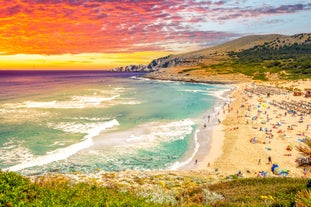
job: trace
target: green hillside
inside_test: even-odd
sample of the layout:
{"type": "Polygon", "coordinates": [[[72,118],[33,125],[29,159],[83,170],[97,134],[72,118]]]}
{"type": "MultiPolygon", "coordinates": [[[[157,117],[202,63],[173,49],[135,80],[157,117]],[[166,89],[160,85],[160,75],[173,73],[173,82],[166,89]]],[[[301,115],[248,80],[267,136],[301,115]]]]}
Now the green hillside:
{"type": "Polygon", "coordinates": [[[274,73],[279,75],[282,79],[301,78],[307,78],[311,77],[311,39],[310,37],[306,43],[301,44],[295,43],[288,45],[279,46],[279,47],[269,45],[269,43],[238,52],[230,52],[228,53],[232,60],[217,65],[221,67],[225,66],[232,68],[232,72],[239,72],[247,75],[254,76],[254,79],[267,79],[267,73],[272,74],[274,73]]]}
{"type": "Polygon", "coordinates": [[[267,80],[311,78],[311,33],[304,33],[291,36],[281,35],[256,35],[246,36],[226,43],[201,50],[182,54],[172,55],[167,57],[154,60],[154,65],[160,69],[163,77],[166,72],[170,76],[179,75],[182,80],[182,76],[188,76],[188,79],[196,80],[199,77],[205,76],[206,77],[218,74],[242,74],[247,76],[252,79],[267,80]],[[175,68],[175,70],[170,70],[170,68],[175,68]]]}

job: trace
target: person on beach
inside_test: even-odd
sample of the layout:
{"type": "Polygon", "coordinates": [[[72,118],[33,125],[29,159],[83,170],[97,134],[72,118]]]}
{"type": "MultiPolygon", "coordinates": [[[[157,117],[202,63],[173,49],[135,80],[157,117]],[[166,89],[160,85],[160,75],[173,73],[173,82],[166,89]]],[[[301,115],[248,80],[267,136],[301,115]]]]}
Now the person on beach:
{"type": "Polygon", "coordinates": [[[195,166],[198,162],[198,161],[196,158],[195,162],[195,166]]]}
{"type": "Polygon", "coordinates": [[[268,158],[268,164],[272,164],[272,159],[270,155],[268,158]]]}
{"type": "Polygon", "coordinates": [[[307,168],[304,168],[303,174],[305,178],[306,177],[308,172],[307,168]]]}
{"type": "Polygon", "coordinates": [[[258,160],[258,165],[262,164],[261,163],[261,159],[258,160]]]}
{"type": "Polygon", "coordinates": [[[210,115],[208,115],[208,122],[210,122],[210,115]]]}

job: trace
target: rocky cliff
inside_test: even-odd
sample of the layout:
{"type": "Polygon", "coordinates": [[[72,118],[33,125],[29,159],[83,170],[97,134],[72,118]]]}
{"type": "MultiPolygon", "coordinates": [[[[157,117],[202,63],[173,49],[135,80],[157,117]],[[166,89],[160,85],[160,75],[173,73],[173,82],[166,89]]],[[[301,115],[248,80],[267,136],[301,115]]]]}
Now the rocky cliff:
{"type": "Polygon", "coordinates": [[[174,55],[171,55],[167,56],[152,60],[148,65],[131,65],[123,67],[119,67],[111,69],[111,71],[118,72],[153,72],[158,70],[162,68],[169,68],[181,66],[188,66],[186,67],[196,66],[203,62],[203,60],[206,58],[203,56],[184,57],[172,56],[174,55]]]}
{"type": "Polygon", "coordinates": [[[123,67],[123,66],[111,69],[111,71],[116,72],[151,72],[154,70],[150,70],[146,65],[130,65],[123,67]]]}

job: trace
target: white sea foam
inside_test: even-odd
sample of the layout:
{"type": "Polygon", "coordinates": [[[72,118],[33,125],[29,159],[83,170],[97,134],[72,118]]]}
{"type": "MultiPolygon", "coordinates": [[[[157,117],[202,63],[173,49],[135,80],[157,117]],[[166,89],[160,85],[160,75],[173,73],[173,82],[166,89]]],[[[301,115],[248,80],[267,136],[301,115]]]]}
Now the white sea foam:
{"type": "Polygon", "coordinates": [[[99,105],[104,102],[110,101],[115,99],[119,97],[120,97],[119,93],[118,95],[114,95],[110,97],[95,96],[75,96],[71,97],[72,101],[77,103],[80,104],[87,105],[85,106],[99,105]]]}
{"type": "MultiPolygon", "coordinates": [[[[27,108],[32,109],[41,108],[46,109],[44,108],[57,109],[72,109],[76,108],[83,109],[81,108],[104,107],[111,106],[121,104],[126,105],[130,105],[139,104],[142,102],[131,99],[121,98],[120,99],[121,94],[112,94],[108,95],[102,96],[104,95],[91,95],[77,96],[73,96],[67,101],[55,101],[57,100],[44,102],[42,101],[25,101],[21,103],[8,103],[3,105],[4,108],[9,109],[23,109],[27,108]]],[[[0,112],[1,113],[5,113],[4,109],[3,108],[0,112]]],[[[118,90],[122,90],[121,88],[118,90]]]]}
{"type": "Polygon", "coordinates": [[[142,77],[132,76],[129,78],[139,80],[143,80],[148,81],[152,79],[142,77]]]}
{"type": "Polygon", "coordinates": [[[0,161],[2,165],[8,166],[13,164],[17,162],[30,161],[34,156],[29,149],[24,146],[22,141],[18,141],[14,139],[12,139],[5,143],[4,143],[0,149],[0,155],[1,153],[0,161]]]}
{"type": "Polygon", "coordinates": [[[0,109],[0,118],[2,123],[22,123],[26,121],[28,122],[31,121],[39,121],[43,119],[43,118],[52,117],[53,115],[53,113],[52,112],[44,111],[39,111],[32,109],[21,109],[21,108],[17,110],[13,108],[4,108],[0,109]]]}
{"type": "Polygon", "coordinates": [[[142,77],[132,76],[129,78],[133,79],[147,81],[161,82],[163,83],[170,82],[168,83],[176,82],[177,84],[177,81],[167,80],[153,79],[142,77]]]}
{"type": "Polygon", "coordinates": [[[159,126],[155,128],[153,133],[161,142],[166,141],[170,142],[182,139],[186,138],[185,137],[185,135],[191,134],[193,129],[192,127],[194,124],[195,123],[191,120],[181,120],[183,121],[169,123],[169,124],[161,126],[159,126]]]}
{"type": "Polygon", "coordinates": [[[48,127],[52,128],[66,132],[71,133],[79,133],[92,134],[95,130],[97,133],[98,129],[99,131],[104,130],[108,128],[110,128],[115,125],[119,125],[119,123],[114,119],[115,120],[105,122],[97,123],[96,122],[92,123],[83,123],[67,122],[63,122],[56,124],[50,123],[46,124],[48,125],[48,127]]]}
{"type": "Polygon", "coordinates": [[[142,103],[141,101],[129,99],[121,99],[120,102],[117,102],[118,104],[123,105],[138,105],[142,103]]]}
{"type": "Polygon", "coordinates": [[[198,93],[208,94],[210,93],[206,90],[194,90],[186,89],[184,90],[180,90],[178,91],[185,92],[198,93]]]}
{"type": "Polygon", "coordinates": [[[194,122],[191,120],[183,120],[181,121],[168,123],[168,124],[161,125],[157,125],[150,128],[147,133],[145,132],[144,134],[136,135],[132,134],[126,141],[128,146],[133,145],[137,147],[142,146],[146,147],[147,146],[153,146],[160,143],[167,142],[171,142],[184,139],[186,136],[192,133],[194,122]]]}
{"type": "MultiPolygon", "coordinates": [[[[82,153],[93,154],[91,155],[98,154],[97,159],[103,163],[110,162],[117,159],[121,158],[132,157],[136,157],[138,152],[141,150],[153,151],[159,149],[163,143],[168,143],[184,139],[193,132],[193,128],[194,122],[188,119],[180,121],[169,122],[171,123],[163,122],[152,122],[145,124],[139,126],[128,131],[113,132],[99,136],[94,139],[94,145],[87,152],[83,151],[82,153]]],[[[120,166],[120,169],[124,169],[124,166],[120,166]]],[[[138,162],[141,157],[137,157],[138,162]]],[[[136,169],[141,169],[138,165],[136,169]]],[[[119,162],[114,162],[112,163],[116,164],[119,162]]],[[[83,157],[88,157],[84,154],[83,157]]]]}
{"type": "Polygon", "coordinates": [[[109,120],[109,118],[97,117],[79,117],[75,118],[71,118],[69,119],[76,120],[80,120],[95,121],[105,121],[109,120]]]}
{"type": "Polygon", "coordinates": [[[63,124],[58,124],[53,127],[60,129],[66,132],[73,133],[87,133],[82,142],[63,148],[49,152],[45,156],[41,156],[30,160],[26,160],[26,161],[6,169],[4,170],[14,171],[18,171],[27,168],[35,166],[39,166],[47,164],[56,161],[62,160],[67,158],[86,148],[87,148],[94,144],[92,138],[98,135],[102,131],[115,126],[119,125],[118,121],[116,119],[102,123],[88,124],[85,126],[78,124],[75,127],[73,123],[62,125],[63,124]],[[83,127],[80,130],[79,127],[83,127]]]}
{"type": "Polygon", "coordinates": [[[57,141],[52,144],[49,146],[63,146],[67,143],[64,141],[57,141]]]}
{"type": "Polygon", "coordinates": [[[96,107],[101,105],[105,102],[108,102],[113,100],[119,97],[121,95],[115,95],[108,97],[106,97],[94,95],[89,96],[85,95],[86,96],[72,96],[70,101],[52,101],[46,102],[28,101],[24,102],[19,105],[15,106],[18,108],[47,108],[64,109],[77,108],[81,108],[96,107]]]}
{"type": "Polygon", "coordinates": [[[209,93],[217,98],[227,102],[231,101],[231,99],[227,97],[224,96],[226,92],[228,92],[232,90],[232,88],[227,88],[222,90],[211,91],[213,92],[209,93]]]}
{"type": "Polygon", "coordinates": [[[117,132],[113,132],[99,136],[94,142],[97,143],[92,147],[95,150],[101,151],[104,150],[105,158],[109,159],[113,159],[113,156],[121,156],[127,154],[133,154],[137,153],[141,149],[150,149],[158,146],[162,143],[167,143],[179,140],[185,139],[187,135],[192,134],[194,122],[191,120],[184,120],[182,121],[177,121],[169,123],[158,122],[154,122],[142,125],[128,131],[117,132]]]}

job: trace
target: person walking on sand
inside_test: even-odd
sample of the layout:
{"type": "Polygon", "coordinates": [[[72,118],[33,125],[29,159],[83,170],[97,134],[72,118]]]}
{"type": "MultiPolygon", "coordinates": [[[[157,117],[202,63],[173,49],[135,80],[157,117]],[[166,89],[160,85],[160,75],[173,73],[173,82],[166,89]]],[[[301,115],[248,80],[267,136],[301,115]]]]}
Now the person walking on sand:
{"type": "Polygon", "coordinates": [[[208,115],[208,122],[210,122],[210,115],[208,115]]]}
{"type": "Polygon", "coordinates": [[[268,164],[272,164],[272,159],[270,155],[268,158],[268,164]]]}
{"type": "Polygon", "coordinates": [[[258,165],[262,164],[261,163],[261,159],[258,160],[258,165]]]}

